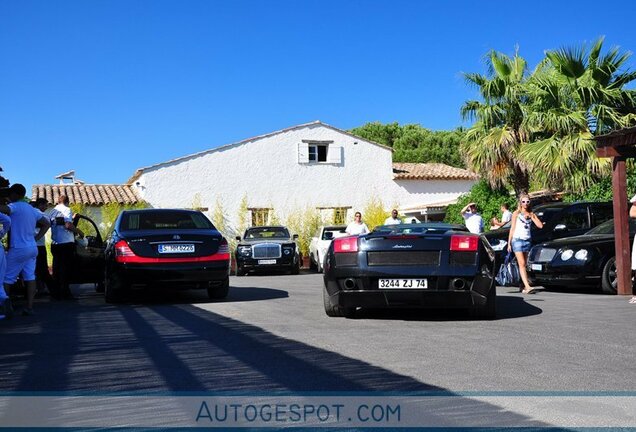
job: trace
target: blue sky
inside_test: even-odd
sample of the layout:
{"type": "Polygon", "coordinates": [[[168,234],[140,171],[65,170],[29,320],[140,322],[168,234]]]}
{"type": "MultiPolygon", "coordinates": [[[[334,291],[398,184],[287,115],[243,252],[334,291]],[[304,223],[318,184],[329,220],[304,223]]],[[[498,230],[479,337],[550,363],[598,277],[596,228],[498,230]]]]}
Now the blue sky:
{"type": "MultiPolygon", "coordinates": [[[[49,1],[7,0],[0,2],[0,165],[12,183],[34,184],[55,182],[54,175],[75,168],[77,177],[89,183],[124,183],[137,168],[317,119],[345,130],[371,121],[417,123],[433,130],[452,129],[462,124],[458,109],[465,100],[476,98],[476,92],[464,84],[461,72],[484,72],[483,57],[490,48],[512,54],[516,45],[533,68],[546,50],[592,41],[604,34],[606,47],[617,45],[625,50],[636,51],[636,33],[633,29],[636,1],[542,1],[344,1],[215,1],[115,0],[49,1]]],[[[628,67],[636,69],[634,57],[628,67]]]]}

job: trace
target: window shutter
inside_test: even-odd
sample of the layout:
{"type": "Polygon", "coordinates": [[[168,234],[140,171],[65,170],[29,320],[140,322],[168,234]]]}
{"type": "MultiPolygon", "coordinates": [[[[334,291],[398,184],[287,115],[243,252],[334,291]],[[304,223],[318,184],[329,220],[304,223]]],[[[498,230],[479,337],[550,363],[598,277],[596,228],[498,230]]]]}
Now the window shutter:
{"type": "Polygon", "coordinates": [[[298,163],[309,163],[309,151],[308,147],[309,147],[307,143],[299,143],[298,146],[298,163]]]}
{"type": "Polygon", "coordinates": [[[339,146],[332,146],[330,145],[328,149],[327,158],[327,162],[329,163],[336,164],[340,164],[342,163],[342,159],[343,147],[339,146]]]}

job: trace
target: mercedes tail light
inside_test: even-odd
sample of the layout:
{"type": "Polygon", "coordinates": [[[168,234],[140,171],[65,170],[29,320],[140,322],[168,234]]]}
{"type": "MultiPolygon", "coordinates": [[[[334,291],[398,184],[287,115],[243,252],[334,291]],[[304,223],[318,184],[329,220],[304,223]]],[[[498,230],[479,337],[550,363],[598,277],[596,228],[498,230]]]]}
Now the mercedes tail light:
{"type": "Polygon", "coordinates": [[[358,252],[358,237],[343,237],[334,240],[334,253],[343,253],[358,252]]]}
{"type": "Polygon", "coordinates": [[[473,252],[478,250],[479,237],[471,235],[452,235],[450,243],[450,251],[458,251],[473,252]]]}
{"type": "Polygon", "coordinates": [[[227,240],[224,238],[222,238],[218,249],[217,254],[229,254],[230,252],[229,246],[227,240]]]}
{"type": "Polygon", "coordinates": [[[115,260],[122,263],[129,262],[132,258],[136,257],[135,253],[131,249],[128,244],[125,240],[121,240],[116,243],[114,247],[115,253],[115,260]]]}

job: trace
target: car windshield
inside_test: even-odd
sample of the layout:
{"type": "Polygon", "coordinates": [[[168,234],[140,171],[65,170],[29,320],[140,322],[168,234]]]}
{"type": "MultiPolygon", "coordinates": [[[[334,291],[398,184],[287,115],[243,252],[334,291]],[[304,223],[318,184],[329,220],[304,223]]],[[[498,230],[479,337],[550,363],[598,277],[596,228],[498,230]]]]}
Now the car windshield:
{"type": "Polygon", "coordinates": [[[205,230],[215,229],[214,225],[200,212],[184,211],[163,211],[154,211],[134,212],[124,213],[120,226],[120,230],[153,230],[176,229],[207,229],[205,230]]]}
{"type": "Polygon", "coordinates": [[[341,227],[343,228],[325,228],[322,235],[322,240],[329,240],[347,235],[346,231],[346,227],[341,227]],[[331,235],[328,234],[331,233],[331,235]]]}
{"type": "MultiPolygon", "coordinates": [[[[586,235],[600,235],[609,234],[614,235],[614,223],[613,219],[611,219],[593,228],[586,233],[586,235]]],[[[630,218],[629,223],[629,230],[631,236],[636,232],[636,220],[630,218]]]]}
{"type": "Polygon", "coordinates": [[[263,239],[271,238],[288,238],[290,237],[289,233],[287,229],[282,227],[259,227],[255,228],[251,228],[246,231],[244,238],[249,239],[265,238],[263,239]]]}

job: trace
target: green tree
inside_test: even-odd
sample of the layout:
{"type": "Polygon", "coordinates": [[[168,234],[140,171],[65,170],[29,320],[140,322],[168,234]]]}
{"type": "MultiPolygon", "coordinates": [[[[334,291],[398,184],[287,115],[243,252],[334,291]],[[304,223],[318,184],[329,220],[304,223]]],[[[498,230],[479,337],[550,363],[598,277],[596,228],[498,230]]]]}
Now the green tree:
{"type": "Polygon", "coordinates": [[[468,84],[477,87],[482,100],[468,100],[461,108],[462,118],[476,121],[468,131],[460,149],[470,170],[480,173],[495,189],[512,185],[516,193],[527,192],[529,187],[529,174],[527,164],[517,156],[523,145],[531,140],[531,135],[525,123],[525,109],[528,99],[525,85],[528,78],[527,63],[517,52],[511,57],[497,51],[491,51],[486,55],[487,74],[465,73],[464,76],[468,84]]]}
{"type": "Polygon", "coordinates": [[[464,135],[463,129],[452,131],[432,131],[417,124],[409,124],[401,126],[397,123],[384,124],[373,122],[351,130],[350,132],[362,138],[394,148],[393,162],[434,163],[444,163],[451,166],[464,168],[464,164],[459,151],[460,143],[464,135]]]}
{"type": "Polygon", "coordinates": [[[546,52],[546,57],[528,83],[528,90],[531,96],[527,124],[534,132],[536,139],[525,146],[520,155],[532,166],[533,175],[545,185],[575,192],[582,192],[595,185],[598,180],[608,173],[610,160],[596,157],[594,135],[606,133],[614,129],[631,126],[636,122],[636,92],[624,88],[636,78],[635,72],[621,71],[631,54],[622,52],[616,47],[611,48],[606,54],[602,54],[604,38],[600,38],[589,48],[585,45],[546,52]]]}

